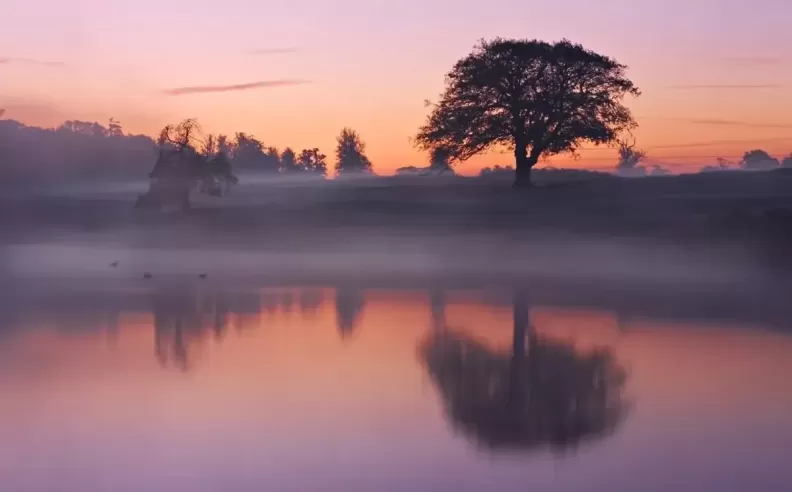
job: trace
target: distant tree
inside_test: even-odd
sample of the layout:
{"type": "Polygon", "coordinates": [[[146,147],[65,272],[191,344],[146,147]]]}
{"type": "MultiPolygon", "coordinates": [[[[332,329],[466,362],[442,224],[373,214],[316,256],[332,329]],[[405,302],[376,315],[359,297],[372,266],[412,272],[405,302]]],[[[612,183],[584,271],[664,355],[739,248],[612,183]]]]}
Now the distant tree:
{"type": "Polygon", "coordinates": [[[365,154],[365,145],[362,141],[357,132],[349,128],[344,128],[341,133],[337,138],[336,157],[336,170],[338,174],[368,173],[372,171],[372,164],[365,154]]]}
{"type": "Polygon", "coordinates": [[[704,173],[709,172],[715,172],[724,171],[728,170],[733,167],[733,163],[730,161],[722,157],[718,157],[716,160],[716,164],[702,167],[700,172],[704,173]]]}
{"type": "Polygon", "coordinates": [[[106,128],[98,123],[94,122],[81,121],[77,120],[68,120],[61,124],[57,129],[57,131],[68,132],[90,136],[106,136],[108,132],[106,128]]]}
{"type": "Polygon", "coordinates": [[[5,109],[0,108],[0,117],[1,119],[4,115],[6,111],[5,110],[5,109]]]}
{"type": "Polygon", "coordinates": [[[282,168],[281,157],[280,153],[276,147],[269,147],[264,151],[266,165],[265,165],[268,170],[281,170],[282,168]]]}
{"type": "Polygon", "coordinates": [[[765,151],[760,149],[756,149],[745,153],[741,162],[741,167],[747,170],[770,170],[779,167],[779,163],[778,159],[774,158],[765,151]]]}
{"type": "Polygon", "coordinates": [[[273,150],[272,148],[266,149],[261,141],[253,136],[242,132],[238,132],[235,137],[235,141],[228,147],[234,151],[231,154],[234,166],[240,169],[262,172],[274,173],[279,171],[280,161],[276,148],[274,157],[269,153],[273,150]]]}
{"type": "Polygon", "coordinates": [[[635,148],[635,140],[629,141],[625,139],[617,140],[619,160],[616,167],[617,174],[624,176],[642,176],[646,175],[646,169],[639,166],[641,162],[647,155],[645,151],[635,148]]]}
{"type": "Polygon", "coordinates": [[[150,208],[161,209],[166,206],[178,204],[183,210],[190,209],[189,193],[194,190],[213,196],[219,196],[238,180],[232,172],[230,160],[224,152],[218,152],[217,139],[210,135],[203,142],[200,137],[200,128],[196,120],[188,119],[175,126],[169,125],[162,130],[158,139],[159,155],[153,170],[149,175],[151,182],[148,192],[139,198],[136,206],[140,208],[150,208]]]}
{"type": "Polygon", "coordinates": [[[106,133],[107,136],[123,136],[123,131],[121,123],[113,118],[110,118],[108,126],[106,133]]]}
{"type": "Polygon", "coordinates": [[[470,55],[458,61],[447,76],[446,90],[416,137],[416,144],[423,149],[447,148],[452,159],[464,160],[497,145],[514,149],[516,165],[515,186],[530,186],[531,171],[541,158],[565,152],[574,153],[581,143],[608,144],[614,142],[619,134],[636,126],[630,111],[621,102],[626,95],[639,96],[639,90],[625,75],[626,67],[611,59],[565,40],[552,44],[535,40],[516,40],[497,39],[481,42],[470,55]]]}
{"type": "Polygon", "coordinates": [[[287,147],[280,156],[280,167],[282,172],[291,173],[298,172],[299,170],[297,164],[295,152],[291,148],[287,147]]]}
{"type": "Polygon", "coordinates": [[[672,174],[669,170],[661,166],[657,165],[653,165],[649,171],[649,175],[654,176],[668,176],[672,174]]]}
{"type": "Polygon", "coordinates": [[[782,160],[781,165],[782,167],[787,168],[792,168],[792,153],[789,154],[789,155],[782,160]]]}
{"type": "Polygon", "coordinates": [[[217,136],[217,152],[225,154],[229,159],[234,155],[235,148],[232,141],[228,139],[227,135],[221,134],[217,136]]]}
{"type": "Polygon", "coordinates": [[[312,149],[304,149],[302,151],[297,159],[297,166],[301,171],[325,176],[327,172],[326,156],[320,152],[318,148],[314,148],[312,149]]]}
{"type": "Polygon", "coordinates": [[[453,173],[453,170],[451,166],[451,153],[446,147],[438,146],[431,149],[430,154],[430,163],[429,170],[433,173],[440,174],[449,173],[453,173]]]}
{"type": "Polygon", "coordinates": [[[479,174],[480,177],[489,177],[504,176],[508,176],[512,177],[515,172],[515,168],[512,166],[504,166],[496,165],[492,167],[486,167],[481,170],[479,174]]]}

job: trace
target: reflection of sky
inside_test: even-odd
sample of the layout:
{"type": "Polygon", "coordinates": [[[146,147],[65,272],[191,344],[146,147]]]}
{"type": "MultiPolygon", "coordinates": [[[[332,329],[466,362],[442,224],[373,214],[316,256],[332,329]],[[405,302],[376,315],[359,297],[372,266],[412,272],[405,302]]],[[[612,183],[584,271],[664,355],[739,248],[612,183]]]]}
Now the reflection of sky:
{"type": "MultiPolygon", "coordinates": [[[[441,92],[444,72],[480,38],[525,36],[553,40],[565,37],[612,56],[631,67],[630,74],[644,91],[642,99],[631,104],[642,124],[639,140],[658,160],[685,163],[692,155],[711,163],[717,155],[735,156],[763,139],[789,138],[789,127],[759,127],[750,125],[792,125],[792,64],[786,49],[792,42],[787,20],[792,14],[791,3],[774,0],[682,0],[633,2],[629,0],[542,2],[507,0],[461,4],[453,0],[410,0],[385,4],[360,0],[333,2],[306,0],[279,3],[230,0],[221,4],[180,1],[103,2],[92,0],[41,3],[18,0],[6,0],[0,5],[2,57],[19,61],[0,65],[0,105],[10,110],[7,116],[36,124],[53,125],[68,117],[104,121],[114,115],[131,131],[152,134],[162,125],[186,117],[198,117],[209,132],[249,131],[271,146],[320,147],[330,156],[335,136],[345,124],[357,128],[367,141],[374,166],[384,171],[425,160],[408,143],[427,112],[421,103],[441,92]],[[283,79],[310,80],[310,85],[174,97],[162,96],[163,89],[187,86],[217,86],[283,79]],[[742,140],[734,144],[666,149],[658,146],[717,140],[742,140]],[[679,89],[674,86],[708,86],[714,84],[736,86],[731,89],[679,89]],[[296,48],[295,52],[252,55],[251,51],[296,48]],[[751,85],[780,85],[786,88],[747,89],[751,85]],[[64,62],[60,68],[30,62],[64,62]]],[[[613,158],[609,152],[584,152],[580,165],[601,166],[613,158]]],[[[792,151],[792,141],[763,143],[772,153],[792,151]]],[[[471,170],[485,162],[506,162],[509,156],[493,155],[462,168],[471,170]]]]}
{"type": "MultiPolygon", "coordinates": [[[[155,490],[523,490],[530,485],[531,490],[784,490],[792,481],[785,462],[792,451],[792,392],[787,376],[792,369],[792,339],[768,332],[635,321],[618,329],[617,318],[609,312],[533,308],[532,323],[540,332],[576,343],[580,350],[596,345],[609,346],[629,372],[627,395],[635,406],[614,436],[590,443],[575,454],[557,458],[542,453],[499,461],[474,452],[462,438],[454,437],[440,407],[437,395],[417,359],[416,346],[433,329],[428,294],[405,292],[367,292],[357,325],[350,337],[339,337],[333,291],[327,291],[315,312],[272,303],[259,314],[230,315],[225,335],[197,340],[201,361],[188,372],[162,368],[154,357],[151,313],[122,313],[117,320],[118,330],[85,327],[58,331],[61,321],[45,320],[9,333],[0,346],[0,490],[155,490]]],[[[511,334],[511,307],[450,294],[445,315],[447,324],[495,346],[509,346],[511,334]]],[[[269,298],[285,299],[284,291],[268,291],[269,298]]]]}

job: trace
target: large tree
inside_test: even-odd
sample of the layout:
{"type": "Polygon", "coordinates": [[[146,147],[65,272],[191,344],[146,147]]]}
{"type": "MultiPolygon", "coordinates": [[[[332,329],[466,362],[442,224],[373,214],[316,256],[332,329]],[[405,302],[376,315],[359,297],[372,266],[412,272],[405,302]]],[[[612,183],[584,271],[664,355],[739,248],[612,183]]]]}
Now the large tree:
{"type": "Polygon", "coordinates": [[[372,164],[365,154],[365,145],[356,131],[345,127],[337,138],[336,157],[336,170],[338,174],[359,173],[368,172],[372,172],[372,164]]]}
{"type": "Polygon", "coordinates": [[[630,112],[622,103],[626,95],[639,96],[639,90],[625,75],[626,67],[612,59],[565,40],[553,44],[535,40],[494,39],[480,42],[471,54],[457,62],[447,76],[445,90],[416,139],[416,144],[423,149],[447,148],[453,160],[464,160],[493,147],[505,147],[513,150],[516,162],[516,186],[529,186],[531,170],[541,158],[565,152],[574,153],[584,141],[597,145],[613,143],[622,132],[637,126],[630,112]]]}

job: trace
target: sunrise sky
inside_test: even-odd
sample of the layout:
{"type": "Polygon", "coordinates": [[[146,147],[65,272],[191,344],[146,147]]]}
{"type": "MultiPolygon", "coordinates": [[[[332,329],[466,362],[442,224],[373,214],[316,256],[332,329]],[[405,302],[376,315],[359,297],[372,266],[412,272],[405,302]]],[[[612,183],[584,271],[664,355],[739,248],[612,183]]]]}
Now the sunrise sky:
{"type": "MultiPolygon", "coordinates": [[[[443,87],[443,75],[483,37],[521,37],[556,41],[564,37],[611,56],[630,67],[629,75],[643,91],[641,99],[628,101],[641,127],[635,134],[654,162],[675,170],[695,169],[721,156],[735,160],[747,149],[761,147],[778,156],[792,153],[792,35],[792,2],[781,0],[620,0],[539,2],[527,0],[402,0],[397,2],[294,0],[287,2],[228,0],[223,2],[74,0],[66,1],[4,0],[0,5],[0,102],[6,116],[33,125],[54,126],[66,119],[107,121],[111,116],[121,121],[127,132],[153,134],[164,124],[196,116],[207,132],[249,131],[271,146],[301,148],[317,146],[331,156],[335,137],[344,125],[357,129],[368,145],[368,153],[377,171],[386,173],[405,165],[423,165],[427,159],[409,141],[426,117],[425,99],[436,100],[443,87]]],[[[555,165],[597,168],[614,166],[613,150],[582,151],[580,160],[557,159],[555,165]]],[[[484,165],[510,163],[509,155],[491,154],[460,165],[463,172],[473,172],[484,165]]]]}

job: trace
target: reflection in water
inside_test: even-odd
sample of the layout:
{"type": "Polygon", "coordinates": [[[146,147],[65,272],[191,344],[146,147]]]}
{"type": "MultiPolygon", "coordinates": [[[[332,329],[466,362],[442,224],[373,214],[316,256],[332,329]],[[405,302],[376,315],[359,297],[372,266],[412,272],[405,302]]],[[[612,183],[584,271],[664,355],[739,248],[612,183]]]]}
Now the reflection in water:
{"type": "Polygon", "coordinates": [[[356,328],[365,302],[363,293],[360,289],[345,287],[337,287],[335,302],[336,306],[337,326],[340,334],[342,338],[347,338],[356,328]]]}
{"type": "Polygon", "coordinates": [[[435,331],[421,347],[421,354],[426,366],[444,401],[447,415],[455,427],[478,444],[493,449],[530,449],[547,446],[557,449],[572,447],[587,439],[609,435],[622,419],[626,406],[622,395],[626,374],[608,349],[598,349],[588,353],[580,353],[570,344],[554,341],[530,331],[526,350],[526,329],[529,324],[528,306],[523,295],[517,292],[514,299],[513,314],[513,346],[510,354],[495,351],[462,333],[435,331]]]}
{"type": "Polygon", "coordinates": [[[337,292],[280,287],[225,286],[197,281],[167,286],[153,282],[61,288],[10,289],[0,305],[0,379],[0,491],[104,490],[345,490],[408,491],[607,490],[617,492],[792,490],[788,458],[792,452],[792,386],[792,339],[788,334],[742,326],[677,324],[641,317],[644,307],[635,306],[629,332],[619,333],[617,309],[595,310],[538,303],[530,307],[523,296],[503,299],[498,292],[444,290],[383,292],[343,289],[337,292]],[[506,460],[492,460],[489,453],[472,453],[456,433],[487,451],[563,450],[588,440],[600,444],[569,458],[541,452],[506,460]],[[624,423],[626,385],[637,403],[624,423]],[[357,330],[354,338],[338,342],[342,325],[357,330]],[[164,367],[192,370],[188,377],[164,367]],[[421,344],[421,357],[416,364],[416,346],[421,344]],[[630,367],[629,380],[620,364],[630,367]]]}
{"type": "Polygon", "coordinates": [[[238,315],[251,312],[258,312],[259,304],[256,299],[251,299],[247,296],[238,297],[235,303],[230,302],[227,293],[212,291],[208,292],[186,288],[155,289],[151,294],[151,311],[153,316],[155,356],[163,367],[172,366],[185,371],[194,367],[196,352],[202,342],[211,332],[216,340],[222,339],[229,326],[229,316],[232,311],[238,315]]]}
{"type": "Polygon", "coordinates": [[[432,289],[430,292],[430,302],[433,331],[439,331],[444,330],[446,326],[445,310],[446,300],[445,291],[438,289],[432,289]]]}
{"type": "Polygon", "coordinates": [[[323,300],[323,295],[320,290],[312,289],[305,289],[300,292],[299,300],[300,310],[304,313],[315,314],[317,310],[321,307],[323,300]]]}

